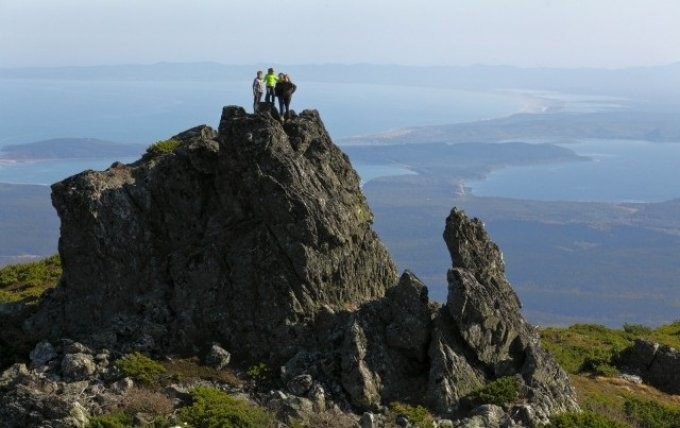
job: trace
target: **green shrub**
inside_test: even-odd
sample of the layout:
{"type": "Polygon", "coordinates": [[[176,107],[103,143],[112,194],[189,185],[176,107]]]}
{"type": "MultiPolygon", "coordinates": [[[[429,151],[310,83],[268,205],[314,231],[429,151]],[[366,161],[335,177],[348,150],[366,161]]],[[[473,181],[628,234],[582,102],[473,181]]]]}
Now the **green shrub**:
{"type": "Polygon", "coordinates": [[[399,415],[403,415],[407,417],[411,425],[409,425],[418,428],[432,428],[434,419],[430,413],[425,407],[418,405],[414,406],[400,402],[390,402],[390,407],[395,416],[399,415]]]}
{"type": "Polygon", "coordinates": [[[672,408],[650,400],[643,400],[635,398],[629,398],[624,404],[624,410],[627,416],[632,420],[636,422],[638,426],[646,428],[680,428],[680,408],[672,408]]]}
{"type": "Polygon", "coordinates": [[[0,303],[4,303],[22,301],[29,303],[35,302],[48,289],[56,286],[62,274],[61,262],[58,255],[55,255],[36,262],[10,265],[0,269],[0,303]]]}
{"type": "Polygon", "coordinates": [[[154,385],[158,383],[161,377],[166,371],[163,365],[156,361],[140,353],[136,352],[124,356],[115,362],[115,366],[125,375],[133,379],[149,385],[154,385]]]}
{"type": "Polygon", "coordinates": [[[213,388],[203,387],[198,387],[192,390],[192,404],[179,410],[179,419],[190,424],[193,428],[261,428],[272,427],[274,423],[274,416],[263,408],[254,406],[230,396],[223,392],[213,388]]]}
{"type": "Polygon", "coordinates": [[[115,413],[96,416],[92,418],[86,428],[141,428],[169,428],[173,425],[171,421],[166,418],[157,418],[149,424],[141,425],[135,423],[134,416],[123,412],[117,412],[115,413]]]}
{"type": "Polygon", "coordinates": [[[632,335],[638,337],[642,337],[651,334],[652,330],[651,328],[644,326],[640,324],[633,324],[625,323],[623,327],[624,332],[632,335]]]}
{"type": "Polygon", "coordinates": [[[509,376],[499,378],[472,392],[463,398],[466,404],[471,407],[475,407],[484,404],[495,404],[501,406],[517,401],[519,393],[519,382],[517,378],[513,376],[509,376]]]}
{"type": "Polygon", "coordinates": [[[580,372],[587,372],[599,376],[603,376],[612,377],[618,375],[620,371],[610,362],[616,357],[612,352],[602,357],[587,357],[580,368],[580,372]]]}
{"type": "Polygon", "coordinates": [[[252,379],[259,382],[269,379],[271,375],[271,370],[266,363],[259,363],[249,367],[246,373],[252,379]]]}
{"type": "Polygon", "coordinates": [[[151,145],[146,149],[146,153],[149,157],[154,158],[161,155],[172,152],[183,143],[179,140],[171,139],[159,141],[151,145]]]}
{"type": "Polygon", "coordinates": [[[673,347],[680,350],[680,320],[674,322],[673,323],[659,326],[653,330],[651,334],[647,338],[656,342],[673,347]]]}
{"type": "Polygon", "coordinates": [[[580,413],[578,412],[568,412],[555,415],[550,418],[551,423],[544,426],[548,428],[627,428],[628,425],[587,410],[580,413]]]}

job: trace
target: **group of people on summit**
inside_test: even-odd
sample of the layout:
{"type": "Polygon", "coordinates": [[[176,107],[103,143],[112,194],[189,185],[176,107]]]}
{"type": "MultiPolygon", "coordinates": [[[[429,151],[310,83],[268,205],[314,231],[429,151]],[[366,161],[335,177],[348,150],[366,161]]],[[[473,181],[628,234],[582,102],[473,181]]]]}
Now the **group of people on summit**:
{"type": "Polygon", "coordinates": [[[262,71],[258,71],[253,83],[254,106],[253,104],[254,111],[257,111],[257,107],[265,94],[265,102],[270,103],[274,106],[274,99],[278,97],[279,112],[282,116],[287,117],[289,113],[289,108],[292,96],[297,87],[292,82],[289,75],[282,73],[276,75],[273,68],[269,68],[265,76],[262,71]]]}

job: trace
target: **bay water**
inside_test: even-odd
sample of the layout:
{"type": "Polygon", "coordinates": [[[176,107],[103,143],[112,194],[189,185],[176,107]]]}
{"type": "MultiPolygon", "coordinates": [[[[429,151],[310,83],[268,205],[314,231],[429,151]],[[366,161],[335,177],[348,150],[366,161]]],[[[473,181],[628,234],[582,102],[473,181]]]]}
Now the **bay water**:
{"type": "MultiPolygon", "coordinates": [[[[236,104],[251,110],[250,80],[217,82],[167,81],[93,81],[21,79],[0,79],[0,146],[66,137],[95,138],[124,143],[140,143],[140,154],[147,145],[199,124],[217,127],[222,106],[236,104]]],[[[298,111],[308,108],[318,109],[333,140],[403,127],[465,122],[505,116],[519,112],[553,110],[591,112],[621,107],[610,99],[576,95],[515,90],[493,91],[466,91],[435,87],[402,86],[396,83],[376,84],[297,82],[299,89],[293,98],[293,108],[298,111]]],[[[562,145],[590,158],[591,161],[504,168],[493,172],[483,180],[466,183],[476,195],[545,200],[604,201],[658,201],[680,197],[680,169],[674,166],[680,158],[680,144],[611,140],[579,140],[567,142],[535,141],[562,145]]],[[[22,184],[50,184],[86,169],[104,170],[114,161],[130,162],[136,159],[76,159],[23,162],[0,161],[0,182],[22,184]]],[[[404,166],[367,164],[352,160],[364,183],[378,176],[408,174],[404,166]]]]}

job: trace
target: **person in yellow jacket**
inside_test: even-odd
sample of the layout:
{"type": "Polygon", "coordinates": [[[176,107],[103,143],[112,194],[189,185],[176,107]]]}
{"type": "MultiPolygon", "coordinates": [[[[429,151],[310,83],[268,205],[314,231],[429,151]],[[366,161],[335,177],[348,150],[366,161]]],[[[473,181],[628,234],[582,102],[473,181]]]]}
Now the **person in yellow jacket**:
{"type": "Polygon", "coordinates": [[[267,73],[264,78],[266,85],[266,91],[265,102],[270,102],[273,106],[275,97],[275,88],[278,78],[275,73],[273,68],[269,68],[267,73]]]}

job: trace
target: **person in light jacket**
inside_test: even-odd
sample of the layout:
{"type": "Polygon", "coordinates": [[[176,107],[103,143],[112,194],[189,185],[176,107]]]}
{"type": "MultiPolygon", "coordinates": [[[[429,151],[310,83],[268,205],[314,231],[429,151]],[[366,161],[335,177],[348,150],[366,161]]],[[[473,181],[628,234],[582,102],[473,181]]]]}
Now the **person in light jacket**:
{"type": "Polygon", "coordinates": [[[266,92],[265,101],[274,105],[275,93],[275,88],[278,78],[275,73],[273,68],[269,68],[267,73],[264,78],[266,85],[266,92]]]}
{"type": "Polygon", "coordinates": [[[257,110],[257,106],[261,101],[266,89],[266,84],[263,78],[263,71],[257,71],[256,77],[253,82],[252,86],[254,99],[253,110],[255,113],[257,110]]]}

